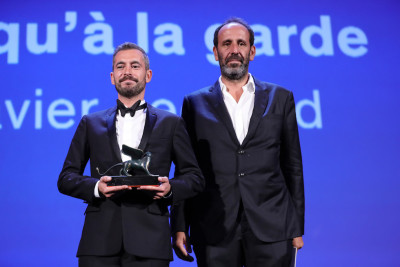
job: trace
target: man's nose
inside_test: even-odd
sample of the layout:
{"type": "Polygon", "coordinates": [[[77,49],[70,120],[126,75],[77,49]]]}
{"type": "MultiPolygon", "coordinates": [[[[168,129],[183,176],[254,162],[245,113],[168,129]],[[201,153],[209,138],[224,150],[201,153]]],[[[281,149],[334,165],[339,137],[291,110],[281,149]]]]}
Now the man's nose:
{"type": "Polygon", "coordinates": [[[236,44],[232,44],[231,49],[231,53],[234,54],[238,54],[239,52],[239,46],[236,44]]]}
{"type": "Polygon", "coordinates": [[[124,69],[124,74],[126,74],[127,76],[127,74],[131,75],[132,71],[132,67],[130,66],[126,66],[124,69]]]}

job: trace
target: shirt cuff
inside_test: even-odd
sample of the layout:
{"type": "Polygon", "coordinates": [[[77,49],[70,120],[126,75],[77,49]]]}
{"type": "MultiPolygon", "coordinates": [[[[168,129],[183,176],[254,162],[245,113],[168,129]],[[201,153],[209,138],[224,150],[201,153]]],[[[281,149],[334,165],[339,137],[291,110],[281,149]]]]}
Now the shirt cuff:
{"type": "Polygon", "coordinates": [[[98,186],[100,181],[98,181],[95,186],[94,191],[94,195],[96,198],[100,198],[100,195],[98,190],[98,186]]]}
{"type": "Polygon", "coordinates": [[[167,195],[166,193],[165,197],[164,195],[163,198],[170,198],[172,195],[172,188],[167,195]]]}

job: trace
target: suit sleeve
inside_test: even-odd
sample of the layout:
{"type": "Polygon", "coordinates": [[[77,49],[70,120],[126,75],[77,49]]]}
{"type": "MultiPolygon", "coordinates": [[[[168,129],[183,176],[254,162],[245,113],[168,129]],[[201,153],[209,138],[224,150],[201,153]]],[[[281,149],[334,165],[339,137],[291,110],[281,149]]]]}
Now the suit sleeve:
{"type": "Polygon", "coordinates": [[[82,176],[89,158],[90,152],[87,135],[87,117],[84,115],[78,126],[73,138],[61,172],[57,184],[59,191],[64,194],[81,199],[87,202],[93,202],[95,198],[94,193],[94,189],[98,179],[86,176],[82,176]]]}
{"type": "MultiPolygon", "coordinates": [[[[182,232],[187,232],[189,227],[189,223],[186,218],[185,207],[186,201],[179,201],[174,203],[171,207],[171,233],[182,232]]],[[[182,113],[182,117],[185,122],[186,128],[190,142],[189,142],[188,146],[192,147],[195,152],[196,148],[194,145],[195,138],[192,131],[193,127],[193,119],[189,116],[191,116],[189,102],[187,97],[185,97],[183,102],[182,113]]],[[[203,190],[206,183],[202,175],[202,178],[203,190]]]]}
{"type": "Polygon", "coordinates": [[[295,110],[295,103],[291,91],[286,100],[282,135],[281,154],[280,162],[287,186],[294,204],[298,218],[300,232],[298,236],[304,235],[304,223],[305,205],[304,188],[303,173],[302,160],[299,137],[298,129],[295,110]]]}
{"type": "Polygon", "coordinates": [[[182,107],[182,117],[185,122],[186,128],[193,148],[195,153],[195,155],[197,155],[197,151],[196,134],[194,124],[195,121],[194,118],[190,103],[190,101],[187,96],[186,98],[185,96],[182,107]]]}
{"type": "Polygon", "coordinates": [[[172,145],[173,161],[175,165],[175,172],[174,177],[171,182],[173,193],[173,202],[176,203],[188,198],[192,197],[203,191],[205,186],[205,182],[202,174],[200,170],[191,145],[190,139],[186,130],[184,122],[182,118],[179,118],[176,125],[174,132],[172,145]]]}

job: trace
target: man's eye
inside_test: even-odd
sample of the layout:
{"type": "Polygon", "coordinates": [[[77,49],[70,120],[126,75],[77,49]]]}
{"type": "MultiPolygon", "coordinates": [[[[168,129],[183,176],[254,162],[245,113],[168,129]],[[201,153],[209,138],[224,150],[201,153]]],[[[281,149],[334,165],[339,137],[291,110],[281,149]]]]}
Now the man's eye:
{"type": "Polygon", "coordinates": [[[132,65],[133,70],[134,69],[137,69],[141,66],[137,65],[132,65]]]}
{"type": "Polygon", "coordinates": [[[124,67],[120,65],[116,67],[118,68],[116,69],[122,69],[124,67]]]}

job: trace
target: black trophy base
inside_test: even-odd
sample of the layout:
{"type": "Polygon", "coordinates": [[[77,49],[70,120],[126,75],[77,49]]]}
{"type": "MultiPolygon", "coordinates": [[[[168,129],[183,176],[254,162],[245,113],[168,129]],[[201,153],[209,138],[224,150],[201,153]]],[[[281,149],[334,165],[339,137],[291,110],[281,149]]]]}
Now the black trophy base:
{"type": "Polygon", "coordinates": [[[151,175],[153,176],[145,175],[137,175],[133,176],[111,176],[112,180],[108,182],[107,181],[107,186],[116,186],[127,185],[131,187],[137,187],[147,185],[157,186],[161,183],[158,180],[159,175],[151,175]]]}

